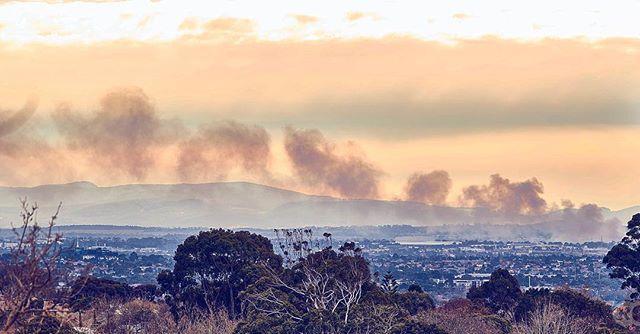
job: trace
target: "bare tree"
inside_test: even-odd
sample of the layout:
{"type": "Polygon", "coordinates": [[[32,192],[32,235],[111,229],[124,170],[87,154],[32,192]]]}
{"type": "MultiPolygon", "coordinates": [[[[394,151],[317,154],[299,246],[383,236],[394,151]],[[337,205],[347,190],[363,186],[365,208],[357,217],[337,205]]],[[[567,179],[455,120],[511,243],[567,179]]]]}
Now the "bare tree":
{"type": "Polygon", "coordinates": [[[549,303],[541,306],[535,311],[528,320],[515,325],[512,330],[511,334],[588,334],[593,332],[589,330],[593,326],[588,326],[588,323],[572,316],[566,312],[563,308],[557,305],[549,303]]]}
{"type": "Polygon", "coordinates": [[[2,332],[12,332],[17,328],[38,319],[54,315],[58,310],[57,286],[59,281],[58,268],[58,263],[60,252],[61,235],[54,232],[53,228],[61,208],[61,202],[45,227],[41,227],[38,223],[37,218],[39,209],[37,204],[30,205],[26,198],[20,200],[21,206],[21,224],[17,226],[12,225],[12,229],[16,237],[16,241],[9,252],[0,262],[0,311],[2,315],[2,332]]]}
{"type": "MultiPolygon", "coordinates": [[[[363,285],[370,280],[371,275],[366,260],[362,257],[361,249],[356,247],[354,243],[345,243],[338,253],[328,247],[320,251],[315,251],[303,248],[302,252],[309,252],[304,256],[298,258],[291,267],[282,272],[266,268],[266,277],[244,294],[245,308],[270,316],[280,316],[296,321],[301,321],[303,314],[313,311],[322,311],[341,316],[345,324],[348,322],[354,306],[360,303],[363,291],[363,285]],[[291,296],[297,301],[292,303],[291,296]]],[[[286,245],[283,250],[289,249],[286,245]]]]}
{"type": "Polygon", "coordinates": [[[304,258],[315,252],[322,250],[324,248],[332,248],[332,239],[330,233],[324,233],[322,239],[316,237],[312,229],[293,229],[274,229],[275,234],[280,254],[285,259],[284,263],[285,267],[290,268],[304,258]]]}

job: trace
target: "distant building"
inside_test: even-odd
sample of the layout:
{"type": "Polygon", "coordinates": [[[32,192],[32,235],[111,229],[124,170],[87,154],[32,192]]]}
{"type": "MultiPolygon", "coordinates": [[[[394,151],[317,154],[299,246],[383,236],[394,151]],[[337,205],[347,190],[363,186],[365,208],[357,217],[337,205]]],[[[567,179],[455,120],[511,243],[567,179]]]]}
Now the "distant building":
{"type": "Polygon", "coordinates": [[[483,283],[489,281],[491,273],[473,273],[469,274],[456,275],[453,281],[455,286],[462,286],[466,288],[470,288],[474,286],[479,286],[483,283]]]}

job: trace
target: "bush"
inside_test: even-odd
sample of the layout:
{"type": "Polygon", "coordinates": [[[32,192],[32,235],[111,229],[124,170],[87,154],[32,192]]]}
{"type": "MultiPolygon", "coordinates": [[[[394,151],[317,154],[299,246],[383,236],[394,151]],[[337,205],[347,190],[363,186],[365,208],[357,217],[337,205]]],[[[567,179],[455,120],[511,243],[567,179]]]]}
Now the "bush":
{"type": "Polygon", "coordinates": [[[211,314],[204,313],[198,316],[192,317],[194,319],[184,318],[178,323],[176,334],[230,334],[234,333],[238,322],[229,319],[228,314],[223,310],[220,311],[215,313],[209,313],[211,314]]]}
{"type": "Polygon", "coordinates": [[[584,320],[570,315],[566,310],[559,306],[554,304],[545,304],[535,310],[531,315],[528,320],[514,324],[511,334],[595,334],[596,332],[592,326],[584,320]]]}
{"type": "Polygon", "coordinates": [[[64,323],[59,319],[55,317],[47,315],[36,317],[30,319],[28,323],[25,324],[16,330],[16,334],[80,334],[72,328],[69,324],[64,323]]]}
{"type": "Polygon", "coordinates": [[[469,333],[484,334],[493,334],[505,332],[505,325],[501,323],[484,308],[473,303],[468,300],[458,299],[449,302],[439,308],[420,313],[416,318],[422,323],[435,325],[450,334],[465,334],[469,333]]]}
{"type": "Polygon", "coordinates": [[[514,310],[513,317],[516,322],[525,322],[548,303],[559,307],[570,316],[588,322],[593,326],[604,329],[614,329],[619,327],[614,321],[611,307],[603,301],[596,299],[581,291],[568,288],[562,288],[552,291],[547,289],[537,290],[530,290],[526,292],[518,305],[514,310]]]}
{"type": "Polygon", "coordinates": [[[176,327],[169,309],[165,303],[156,303],[138,299],[127,302],[123,304],[114,304],[107,301],[96,302],[93,309],[89,311],[93,316],[88,327],[99,333],[120,334],[138,333],[140,334],[167,333],[176,332],[176,327]]]}
{"type": "Polygon", "coordinates": [[[391,333],[394,334],[449,334],[443,330],[432,324],[427,324],[414,320],[410,320],[404,324],[401,328],[391,333]]]}
{"type": "Polygon", "coordinates": [[[171,334],[230,334],[234,332],[236,325],[234,321],[230,320],[226,312],[222,311],[211,313],[199,313],[183,318],[176,322],[173,317],[168,306],[163,302],[153,302],[141,299],[136,299],[123,304],[111,303],[107,300],[96,301],[93,308],[87,312],[94,316],[88,322],[88,328],[97,334],[154,334],[158,333],[171,334]]]}

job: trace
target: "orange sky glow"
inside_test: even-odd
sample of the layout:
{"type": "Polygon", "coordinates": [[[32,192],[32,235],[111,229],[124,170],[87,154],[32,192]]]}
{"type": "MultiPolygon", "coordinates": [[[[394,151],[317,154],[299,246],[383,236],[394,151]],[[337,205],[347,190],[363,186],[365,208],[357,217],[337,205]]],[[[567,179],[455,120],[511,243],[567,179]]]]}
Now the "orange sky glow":
{"type": "MultiPolygon", "coordinates": [[[[193,182],[246,180],[314,193],[337,195],[334,191],[297,180],[284,144],[287,128],[320,130],[337,157],[357,157],[379,172],[380,186],[377,198],[402,200],[406,179],[414,173],[447,170],[454,184],[446,203],[455,204],[463,186],[487,183],[490,175],[498,173],[515,181],[537,178],[543,183],[547,202],[558,203],[563,199],[618,208],[640,204],[640,176],[636,166],[640,165],[640,32],[617,21],[627,18],[612,12],[579,11],[573,21],[563,23],[561,14],[545,16],[549,22],[536,21],[535,16],[525,23],[513,22],[509,31],[491,22],[507,19],[507,3],[497,2],[481,10],[468,1],[422,13],[409,13],[388,6],[347,4],[343,11],[330,11],[309,5],[274,6],[290,9],[248,10],[229,4],[213,9],[182,6],[172,1],[77,2],[44,2],[0,1],[0,121],[7,121],[31,99],[37,99],[38,109],[9,131],[0,126],[0,184],[14,186],[87,180],[99,184],[193,182]],[[101,151],[82,146],[96,141],[91,134],[81,133],[84,142],[69,140],[76,129],[60,129],[62,110],[90,125],[96,111],[112,111],[103,104],[106,95],[123,90],[148,97],[151,121],[167,129],[144,146],[146,170],[142,173],[118,170],[95,159],[101,151]],[[225,173],[180,173],[181,151],[203,127],[220,125],[227,120],[265,130],[269,153],[263,169],[212,164],[209,168],[225,168],[225,173]],[[94,23],[87,22],[98,10],[107,10],[94,23]],[[15,19],[18,13],[26,13],[22,20],[15,19]]],[[[640,13],[638,2],[626,2],[627,16],[640,13]]],[[[224,151],[221,160],[236,154],[224,151]]],[[[511,17],[527,16],[517,11],[511,17]]]]}

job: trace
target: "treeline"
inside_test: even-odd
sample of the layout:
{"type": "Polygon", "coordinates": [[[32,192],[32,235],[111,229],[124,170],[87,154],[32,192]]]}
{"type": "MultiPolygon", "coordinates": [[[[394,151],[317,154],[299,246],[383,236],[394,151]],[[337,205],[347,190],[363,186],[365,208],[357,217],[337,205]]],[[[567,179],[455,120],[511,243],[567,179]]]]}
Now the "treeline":
{"type": "Polygon", "coordinates": [[[16,229],[19,245],[2,261],[0,303],[2,331],[9,333],[132,333],[299,334],[418,334],[598,334],[631,333],[633,329],[624,328],[616,322],[610,306],[579,291],[568,289],[522,291],[517,280],[507,271],[498,268],[482,286],[471,288],[466,297],[437,306],[427,292],[415,284],[401,292],[394,276],[370,272],[370,267],[357,244],[350,242],[335,246],[331,235],[314,236],[311,230],[276,230],[275,247],[269,239],[249,232],[214,229],[189,237],[176,248],[174,269],[160,272],[157,285],[134,286],[86,275],[70,278],[65,276],[65,269],[56,267],[60,236],[51,233],[56,216],[49,221],[49,228],[40,228],[35,221],[37,207],[30,207],[23,202],[23,226],[16,229]]]}

